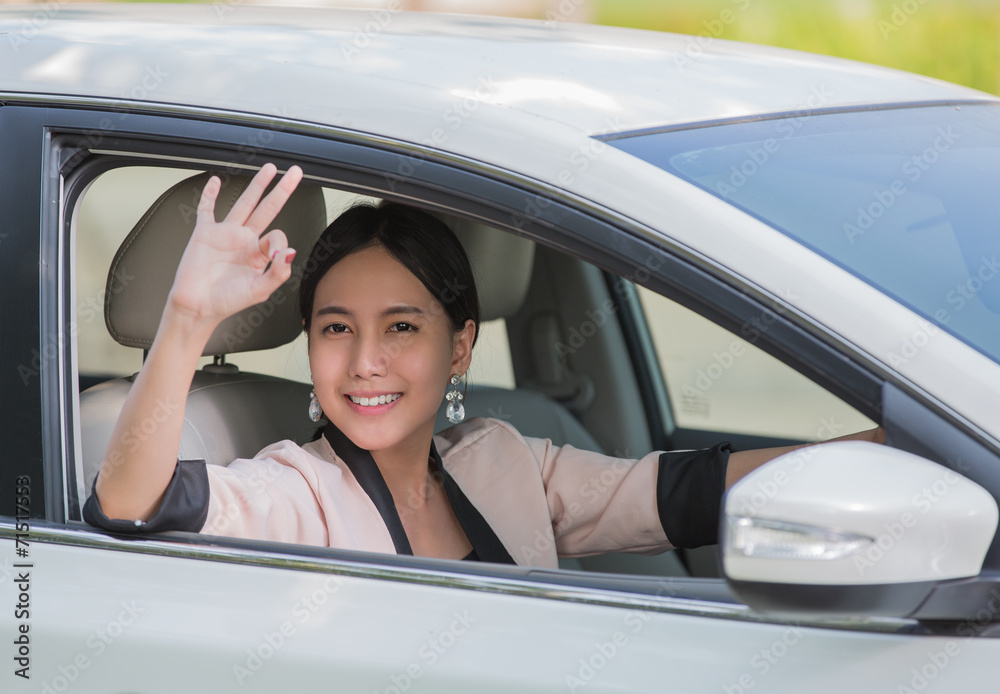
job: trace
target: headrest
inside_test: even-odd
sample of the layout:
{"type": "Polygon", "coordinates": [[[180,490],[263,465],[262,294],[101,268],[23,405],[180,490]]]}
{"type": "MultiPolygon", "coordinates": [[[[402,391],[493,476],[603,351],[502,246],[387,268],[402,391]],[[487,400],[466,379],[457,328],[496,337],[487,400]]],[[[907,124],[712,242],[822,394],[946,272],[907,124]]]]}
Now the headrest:
{"type": "Polygon", "coordinates": [[[523,303],[528,291],[532,272],[535,246],[533,242],[503,231],[468,220],[442,215],[436,215],[455,232],[470,259],[479,294],[482,322],[508,317],[517,313],[523,303]]]}
{"type": "MultiPolygon", "coordinates": [[[[148,349],[152,344],[180,259],[194,229],[197,206],[203,189],[212,173],[206,172],[181,181],[162,194],[130,232],[116,253],[109,272],[105,296],[105,322],[112,337],[122,345],[148,349]]],[[[273,348],[294,340],[302,330],[297,301],[297,290],[302,269],[316,240],[327,224],[326,204],[320,187],[300,184],[269,228],[279,228],[288,236],[289,246],[298,249],[290,280],[276,290],[267,301],[247,309],[223,321],[211,336],[203,355],[227,354],[273,348]]],[[[250,181],[252,177],[219,173],[223,184],[216,202],[216,218],[222,221],[250,181]]]]}

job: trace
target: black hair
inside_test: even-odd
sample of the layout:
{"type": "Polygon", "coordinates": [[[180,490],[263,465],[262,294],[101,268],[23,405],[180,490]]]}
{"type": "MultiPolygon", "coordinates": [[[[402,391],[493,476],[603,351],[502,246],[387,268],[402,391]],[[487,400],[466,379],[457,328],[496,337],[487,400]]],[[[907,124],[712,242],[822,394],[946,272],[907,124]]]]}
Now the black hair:
{"type": "Polygon", "coordinates": [[[381,247],[419,279],[431,294],[443,307],[455,332],[461,330],[468,319],[474,320],[476,328],[474,344],[479,335],[480,311],[477,291],[469,259],[454,232],[444,223],[427,212],[399,203],[384,201],[378,204],[360,204],[345,211],[322,232],[305,264],[299,290],[299,307],[307,335],[310,328],[316,288],[321,280],[334,265],[352,253],[376,246],[381,247]]]}

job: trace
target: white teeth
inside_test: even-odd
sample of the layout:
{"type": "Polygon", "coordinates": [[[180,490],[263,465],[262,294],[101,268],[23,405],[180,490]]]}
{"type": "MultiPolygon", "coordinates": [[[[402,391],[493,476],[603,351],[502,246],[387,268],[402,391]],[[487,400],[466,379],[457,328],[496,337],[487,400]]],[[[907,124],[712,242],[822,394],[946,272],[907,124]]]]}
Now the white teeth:
{"type": "Polygon", "coordinates": [[[374,406],[393,402],[399,398],[402,394],[392,394],[390,395],[383,395],[370,397],[363,397],[349,396],[354,403],[363,406],[374,406]]]}

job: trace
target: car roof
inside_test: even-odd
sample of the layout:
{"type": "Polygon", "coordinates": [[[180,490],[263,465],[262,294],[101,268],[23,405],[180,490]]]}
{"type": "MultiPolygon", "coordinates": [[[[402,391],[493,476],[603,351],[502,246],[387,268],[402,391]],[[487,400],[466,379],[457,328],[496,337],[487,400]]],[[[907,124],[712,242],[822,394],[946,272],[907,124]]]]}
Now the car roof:
{"type": "Polygon", "coordinates": [[[381,134],[412,142],[434,141],[436,129],[446,136],[479,111],[502,109],[524,129],[535,123],[568,128],[589,136],[801,110],[936,101],[997,100],[993,96],[928,78],[850,61],[714,39],[709,32],[693,36],[557,22],[375,10],[272,8],[217,2],[210,5],[155,6],[143,5],[84,6],[46,5],[0,9],[0,93],[60,94],[135,102],[155,102],[277,116],[381,134]]]}

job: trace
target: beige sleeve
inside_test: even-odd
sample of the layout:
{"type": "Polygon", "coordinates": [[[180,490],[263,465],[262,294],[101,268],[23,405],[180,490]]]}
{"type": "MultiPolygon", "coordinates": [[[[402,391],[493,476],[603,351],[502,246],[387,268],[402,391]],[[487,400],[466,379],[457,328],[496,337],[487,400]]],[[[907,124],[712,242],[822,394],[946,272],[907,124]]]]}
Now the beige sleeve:
{"type": "Polygon", "coordinates": [[[207,519],[200,532],[205,534],[324,546],[328,545],[328,533],[323,512],[314,489],[316,482],[315,475],[308,463],[296,460],[296,452],[305,455],[293,444],[284,442],[267,448],[254,459],[240,459],[225,467],[207,466],[210,496],[207,519]]]}
{"type": "Polygon", "coordinates": [[[568,557],[617,551],[655,554],[672,548],[663,529],[658,513],[656,496],[659,453],[652,453],[638,460],[615,458],[566,446],[553,446],[549,440],[526,438],[525,442],[539,463],[559,555],[568,557]]]}

